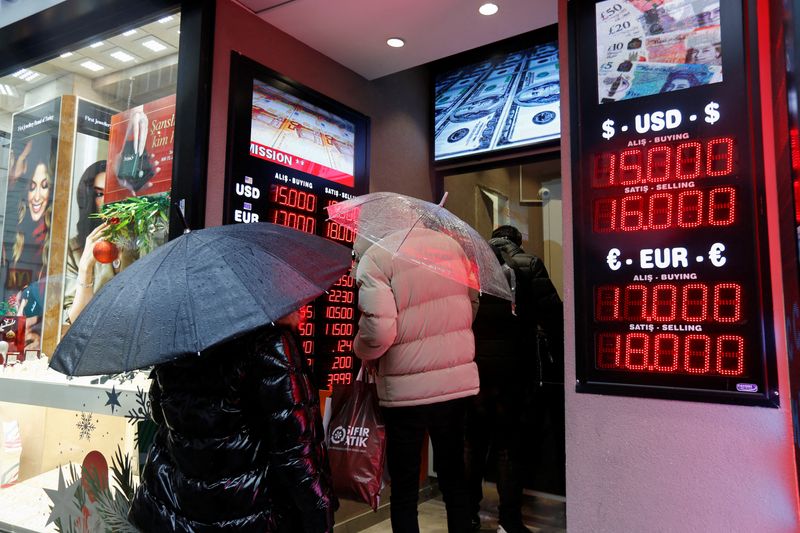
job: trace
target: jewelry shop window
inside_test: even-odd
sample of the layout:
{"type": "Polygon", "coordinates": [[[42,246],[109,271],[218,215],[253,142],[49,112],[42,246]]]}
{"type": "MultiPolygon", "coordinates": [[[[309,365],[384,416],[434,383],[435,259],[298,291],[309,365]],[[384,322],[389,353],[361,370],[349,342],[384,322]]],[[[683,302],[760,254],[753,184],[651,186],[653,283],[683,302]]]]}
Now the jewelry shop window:
{"type": "Polygon", "coordinates": [[[48,368],[48,358],[92,297],[113,277],[168,239],[181,13],[171,11],[135,27],[125,27],[80,46],[65,48],[54,58],[0,77],[0,284],[0,531],[60,531],[64,532],[125,531],[128,503],[153,432],[147,414],[148,371],[112,375],[69,378],[48,368]]]}

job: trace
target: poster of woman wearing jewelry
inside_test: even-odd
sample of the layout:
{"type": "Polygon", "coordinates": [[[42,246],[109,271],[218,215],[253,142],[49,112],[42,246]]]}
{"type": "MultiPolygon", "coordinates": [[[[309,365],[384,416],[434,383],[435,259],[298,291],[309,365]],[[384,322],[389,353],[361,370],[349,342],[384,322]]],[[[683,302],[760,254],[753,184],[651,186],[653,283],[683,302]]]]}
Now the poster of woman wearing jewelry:
{"type": "Polygon", "coordinates": [[[170,191],[171,187],[174,137],[175,95],[171,95],[137,106],[111,116],[108,165],[106,171],[105,203],[111,203],[133,196],[141,196],[170,191]]]}
{"type": "Polygon", "coordinates": [[[12,132],[5,201],[2,240],[2,266],[4,271],[3,302],[6,315],[25,316],[28,327],[40,323],[44,312],[45,284],[50,247],[59,127],[60,99],[56,99],[17,113],[12,117],[12,132]]]}

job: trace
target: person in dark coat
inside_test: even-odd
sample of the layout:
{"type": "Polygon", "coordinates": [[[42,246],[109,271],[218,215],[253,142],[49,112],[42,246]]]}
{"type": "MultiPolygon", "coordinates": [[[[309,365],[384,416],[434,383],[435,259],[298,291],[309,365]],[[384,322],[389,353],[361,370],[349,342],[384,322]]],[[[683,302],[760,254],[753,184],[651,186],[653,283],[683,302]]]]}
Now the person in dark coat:
{"type": "Polygon", "coordinates": [[[317,393],[310,384],[305,363],[294,335],[299,319],[297,312],[237,339],[218,345],[198,354],[155,367],[150,395],[152,415],[158,429],[129,512],[130,522],[144,532],[296,532],[319,533],[332,531],[337,503],[333,494],[317,393]]]}
{"type": "Polygon", "coordinates": [[[483,497],[482,483],[492,449],[496,458],[499,522],[503,532],[510,533],[530,533],[522,522],[523,466],[524,445],[521,428],[530,385],[541,381],[541,358],[549,354],[537,354],[539,326],[546,333],[550,350],[557,357],[563,357],[563,305],[542,261],[521,249],[522,235],[514,226],[501,226],[494,231],[489,242],[514,286],[516,294],[516,317],[512,313],[510,302],[488,295],[483,295],[473,327],[480,380],[480,391],[468,408],[467,414],[465,455],[473,529],[480,529],[479,508],[483,497]]]}

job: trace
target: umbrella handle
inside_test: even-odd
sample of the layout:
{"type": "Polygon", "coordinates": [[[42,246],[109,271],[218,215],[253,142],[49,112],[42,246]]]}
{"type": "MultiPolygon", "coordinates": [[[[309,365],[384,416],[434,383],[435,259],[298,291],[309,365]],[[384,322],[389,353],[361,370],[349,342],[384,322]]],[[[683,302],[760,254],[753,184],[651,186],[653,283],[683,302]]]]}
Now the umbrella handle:
{"type": "Polygon", "coordinates": [[[184,206],[185,200],[182,199],[173,203],[184,227],[183,233],[190,233],[191,231],[185,217],[184,210],[184,206]]]}

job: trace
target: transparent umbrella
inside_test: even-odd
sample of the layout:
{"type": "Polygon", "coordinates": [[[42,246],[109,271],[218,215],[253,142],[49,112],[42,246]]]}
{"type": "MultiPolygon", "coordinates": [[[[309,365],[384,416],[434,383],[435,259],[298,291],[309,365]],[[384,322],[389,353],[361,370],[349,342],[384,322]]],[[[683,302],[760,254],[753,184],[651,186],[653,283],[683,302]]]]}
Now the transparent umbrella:
{"type": "Polygon", "coordinates": [[[500,263],[493,250],[486,241],[474,228],[443,207],[447,195],[437,204],[393,192],[378,192],[360,196],[328,207],[329,219],[352,230],[360,237],[386,250],[396,256],[426,268],[440,275],[485,293],[513,301],[513,296],[506,276],[500,263]],[[427,229],[442,233],[456,241],[463,250],[469,263],[466,269],[449,258],[440,249],[414,245],[414,240],[407,237],[416,229],[427,229]]]}

